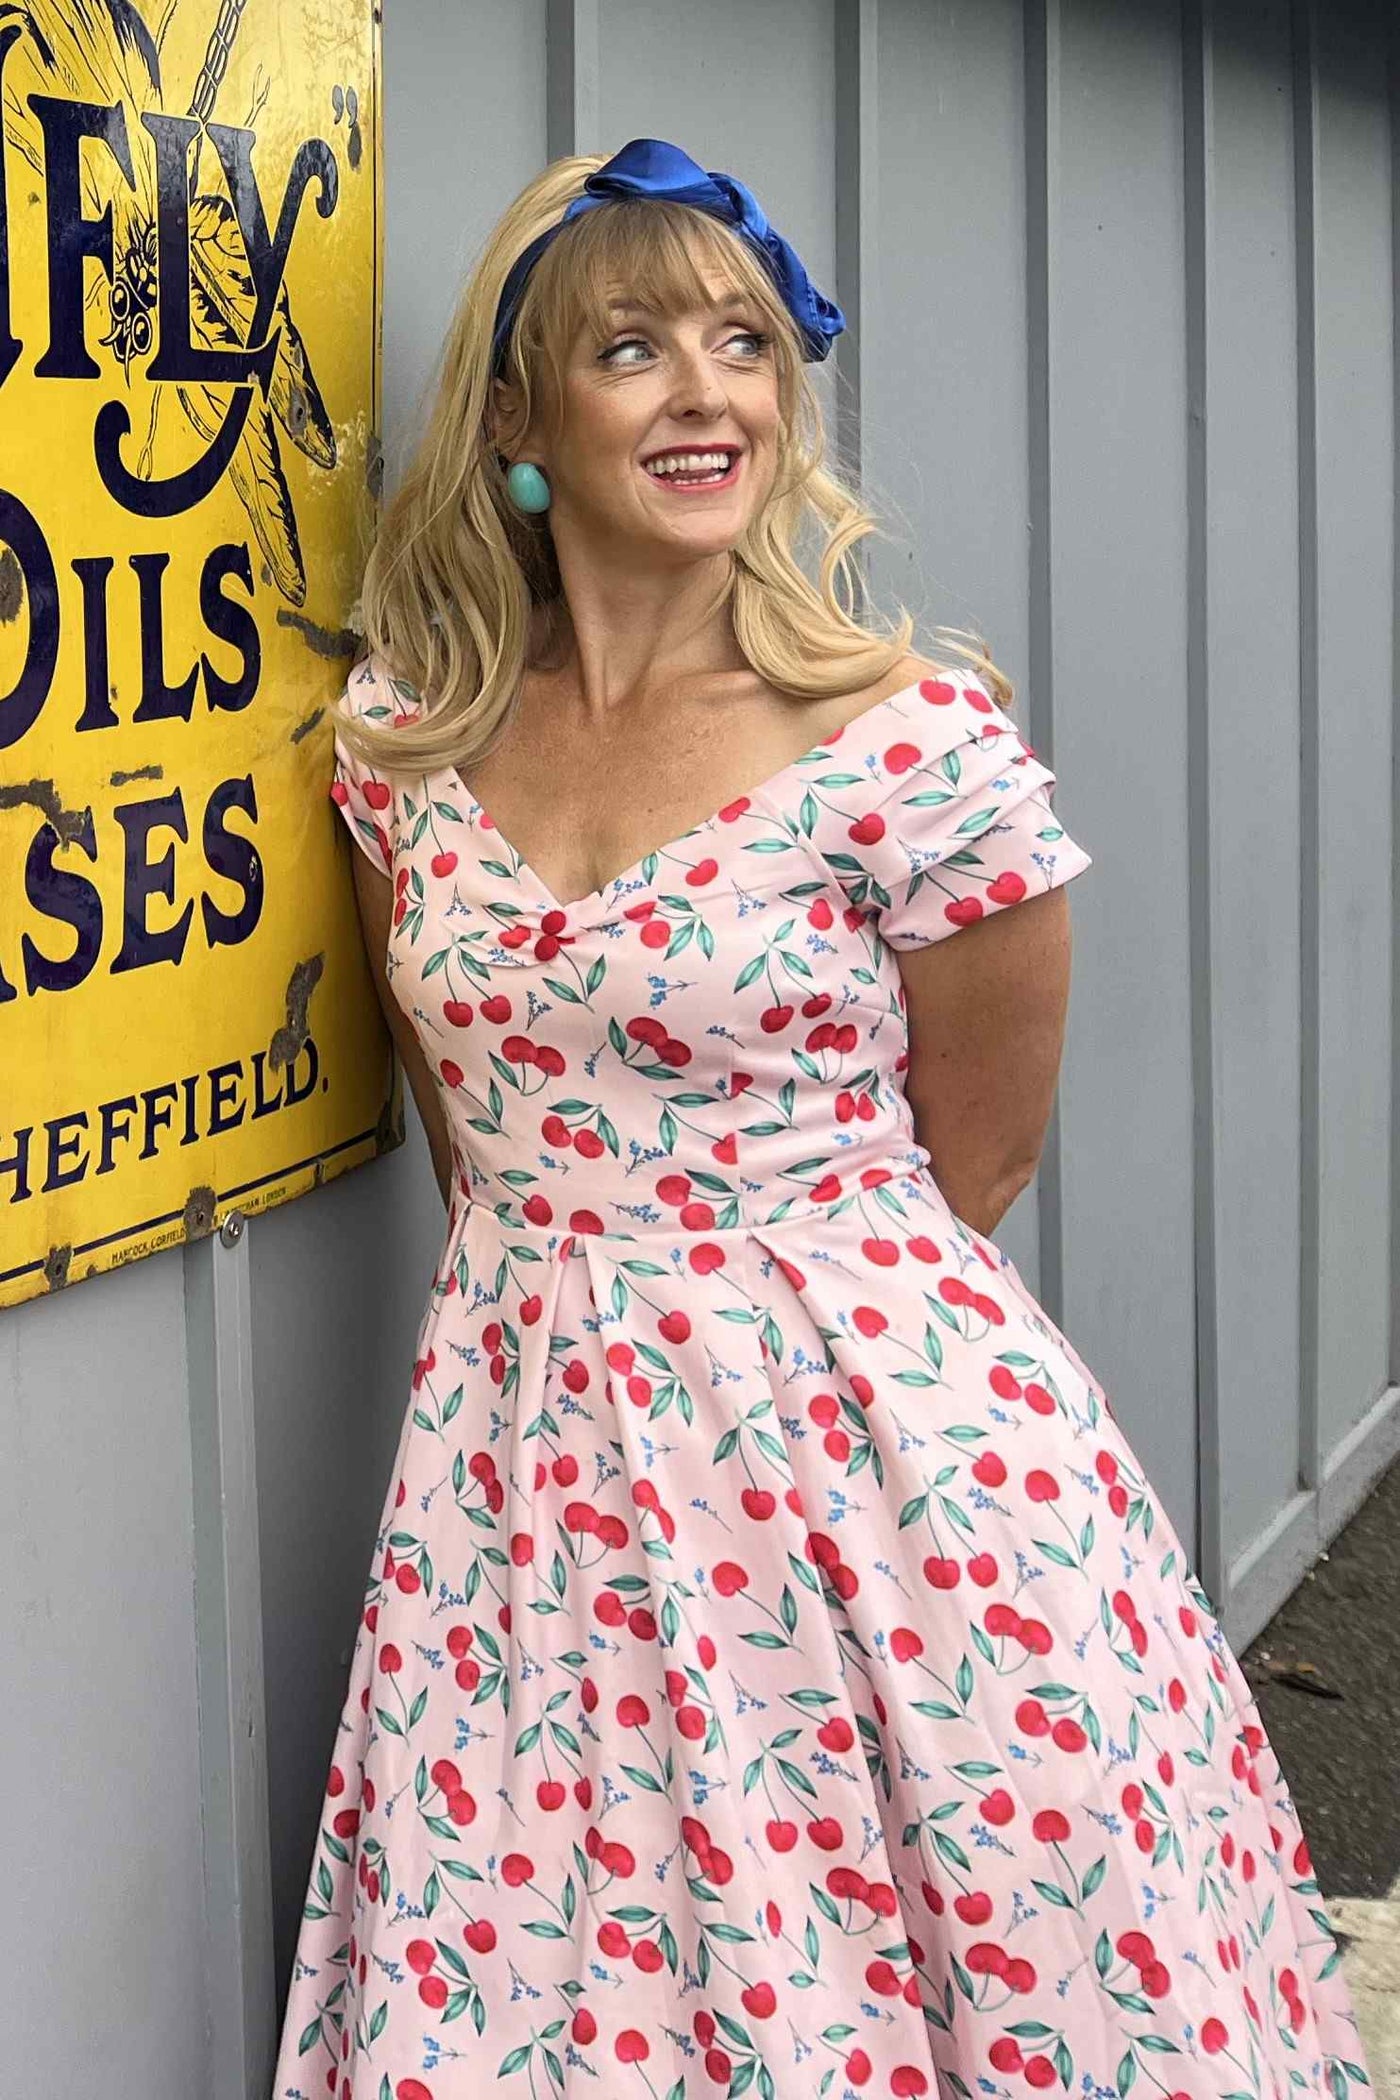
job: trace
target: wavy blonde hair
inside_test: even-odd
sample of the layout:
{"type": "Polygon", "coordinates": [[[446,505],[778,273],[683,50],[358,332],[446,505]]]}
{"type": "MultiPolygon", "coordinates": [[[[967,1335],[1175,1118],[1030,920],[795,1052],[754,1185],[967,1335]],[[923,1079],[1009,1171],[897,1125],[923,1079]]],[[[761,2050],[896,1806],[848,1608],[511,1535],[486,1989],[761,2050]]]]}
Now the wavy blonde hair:
{"type": "MultiPolygon", "coordinates": [[[[740,650],[755,672],[780,691],[816,699],[856,690],[882,679],[908,651],[915,623],[903,605],[893,620],[858,608],[864,595],[851,551],[880,526],[856,494],[828,465],[821,405],[807,377],[797,330],[760,260],[727,225],[695,208],[658,200],[621,199],[581,215],[551,241],[530,274],[509,343],[505,376],[514,386],[520,426],[560,427],[567,361],[584,327],[603,345],[615,331],[606,308],[622,287],[646,285],[649,300],[668,313],[708,303],[708,272],[759,310],[772,337],[779,401],[777,473],[769,496],[734,548],[725,595],[740,650]],[[805,534],[815,541],[815,580],[800,563],[796,548],[805,534]]],[[[606,155],[557,159],[531,181],[501,217],[465,286],[443,347],[436,390],[415,454],[383,518],[365,570],[360,603],[364,639],[387,673],[424,700],[421,713],[395,730],[354,719],[337,723],[346,745],[380,769],[418,774],[468,762],[488,749],[509,720],[527,663],[533,613],[563,602],[559,573],[546,519],[522,517],[511,502],[493,437],[491,347],[498,300],[508,272],[528,243],[556,222],[606,155]]],[[[1010,705],[1013,689],[974,636],[936,629],[983,676],[999,705],[1010,705]]]]}

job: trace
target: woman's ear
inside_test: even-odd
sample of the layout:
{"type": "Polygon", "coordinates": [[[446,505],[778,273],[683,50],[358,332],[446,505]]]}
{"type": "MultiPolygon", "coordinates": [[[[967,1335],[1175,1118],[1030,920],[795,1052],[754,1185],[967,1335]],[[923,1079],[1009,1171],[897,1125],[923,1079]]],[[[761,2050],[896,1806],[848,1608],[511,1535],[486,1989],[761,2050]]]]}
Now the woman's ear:
{"type": "Polygon", "coordinates": [[[518,392],[509,382],[493,378],[487,414],[487,430],[493,449],[500,453],[511,454],[521,436],[522,406],[518,392]]]}

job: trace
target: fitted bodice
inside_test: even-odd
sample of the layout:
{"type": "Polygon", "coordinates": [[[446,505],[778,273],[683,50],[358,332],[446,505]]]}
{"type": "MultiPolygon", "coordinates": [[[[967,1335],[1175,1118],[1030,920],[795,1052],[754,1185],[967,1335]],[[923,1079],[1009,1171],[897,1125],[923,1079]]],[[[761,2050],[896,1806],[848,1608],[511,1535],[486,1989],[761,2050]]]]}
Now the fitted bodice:
{"type": "MultiPolygon", "coordinates": [[[[591,896],[563,905],[509,843],[452,768],[419,780],[378,774],[339,745],[336,793],[360,845],[394,877],[395,901],[386,969],[443,1095],[463,1199],[498,1211],[503,1224],[581,1233],[707,1230],[771,1222],[841,1203],[858,1188],[929,1167],[902,1084],[908,1050],[899,951],[924,946],[1078,872],[1090,859],[1059,827],[1048,800],[1052,776],[976,679],[962,672],[925,680],[887,698],[677,839],[663,843],[591,896]]],[[[417,704],[370,662],[351,678],[344,707],[380,725],[411,720],[417,704]]]]}

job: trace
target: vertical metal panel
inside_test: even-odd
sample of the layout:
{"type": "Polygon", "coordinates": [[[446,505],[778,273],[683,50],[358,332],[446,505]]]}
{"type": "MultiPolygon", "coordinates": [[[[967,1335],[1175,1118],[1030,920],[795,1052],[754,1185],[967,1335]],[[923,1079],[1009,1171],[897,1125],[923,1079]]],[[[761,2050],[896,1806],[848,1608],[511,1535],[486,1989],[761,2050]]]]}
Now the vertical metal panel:
{"type": "Polygon", "coordinates": [[[273,2071],[272,1938],[263,1644],[248,1247],[246,1234],[229,1247],[212,1237],[183,1249],[194,1556],[194,1628],[198,1686],[205,1901],[205,1974],[210,2044],[209,2100],[238,2100],[264,2089],[273,2071]]]}
{"type": "Polygon", "coordinates": [[[6,1704],[0,1759],[6,1804],[6,1896],[0,1920],[0,1966],[6,1978],[2,2088],[177,2100],[212,2091],[206,2012],[199,1739],[192,1606],[194,1572],[181,1251],[171,1250],[0,1315],[0,1476],[6,1487],[6,1520],[0,1528],[0,1580],[6,1601],[3,1650],[6,1704]]]}
{"type": "Polygon", "coordinates": [[[600,151],[600,65],[598,0],[548,0],[546,42],[546,149],[548,160],[600,151]]]}
{"type": "Polygon", "coordinates": [[[1224,1569],[1220,1495],[1221,1465],[1219,1294],[1217,1288],[1217,1154],[1215,1121],[1218,1098],[1214,965],[1212,812],[1214,808],[1209,669],[1211,599],[1208,423],[1210,383],[1210,330],[1214,324],[1213,273],[1217,238],[1214,142],[1218,112],[1211,40],[1218,16],[1212,0],[1182,0],[1183,207],[1186,389],[1186,695],[1190,890],[1188,897],[1191,999],[1195,1320],[1195,1407],[1197,1452],[1195,1561],[1207,1585],[1219,1595],[1224,1569]]]}
{"type": "MultiPolygon", "coordinates": [[[[1043,666],[1028,654],[1028,563],[1042,559],[1040,481],[1028,423],[1028,302],[1022,148],[1022,12],[1020,0],[990,0],[972,12],[947,0],[882,0],[878,55],[878,300],[865,297],[860,412],[863,484],[884,533],[869,558],[874,591],[882,603],[904,602],[920,624],[923,648],[935,624],[978,630],[1017,688],[1016,712],[1039,751],[1051,754],[1050,693],[1043,666]]],[[[1034,1289],[1038,1265],[1036,1191],[1016,1203],[997,1233],[1034,1289]]],[[[1039,1177],[1042,1195],[1053,1160],[1053,1135],[1039,1177]]]]}
{"type": "Polygon", "coordinates": [[[1324,1453],[1336,1446],[1387,1386],[1389,1341],[1390,869],[1391,847],[1393,501],[1391,175],[1384,67],[1378,67],[1374,17],[1354,7],[1318,7],[1316,18],[1316,194],[1318,499],[1319,1092],[1319,1433],[1324,1453]]]}
{"type": "Polygon", "coordinates": [[[1209,914],[1195,977],[1195,1011],[1211,1016],[1207,1045],[1198,1048],[1197,1172],[1214,1167],[1198,1217],[1203,1580],[1221,1596],[1236,1560],[1291,1506],[1298,1491],[1300,986],[1297,359],[1289,0],[1218,0],[1206,9],[1198,148],[1200,269],[1190,311],[1196,369],[1188,441],[1204,455],[1192,488],[1193,559],[1191,692],[1193,887],[1209,914]]]}
{"type": "Polygon", "coordinates": [[[880,314],[879,165],[880,88],[878,37],[880,0],[835,0],[834,86],[835,265],[834,294],[846,319],[846,329],[836,342],[836,422],[833,434],[837,462],[858,486],[864,482],[862,415],[865,394],[862,358],[866,337],[878,327],[880,314]]]}
{"type": "Polygon", "coordinates": [[[1063,782],[1062,811],[1096,854],[1096,872],[1076,889],[1075,983],[1061,1093],[1065,1327],[1103,1382],[1178,1531],[1193,1548],[1196,1499],[1189,829],[1186,691],[1186,405],[1180,16],[1175,7],[1121,9],[1048,0],[1047,38],[1049,365],[1055,761],[1063,782]]]}
{"type": "Polygon", "coordinates": [[[384,9],[384,413],[387,484],[396,480],[459,293],[476,254],[502,209],[546,160],[546,0],[402,0],[384,9]]]}

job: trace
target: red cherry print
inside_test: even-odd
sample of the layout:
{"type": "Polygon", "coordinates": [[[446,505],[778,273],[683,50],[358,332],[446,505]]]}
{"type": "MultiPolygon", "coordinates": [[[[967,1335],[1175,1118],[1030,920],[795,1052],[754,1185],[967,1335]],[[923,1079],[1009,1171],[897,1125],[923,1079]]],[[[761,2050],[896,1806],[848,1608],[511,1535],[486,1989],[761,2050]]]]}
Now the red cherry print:
{"type": "Polygon", "coordinates": [[[1037,1699],[1029,1698],[1020,1703],[1015,1710],[1016,1725],[1025,1735],[1037,1737],[1050,1733],[1050,1722],[1044,1708],[1037,1699]]]}
{"type": "Polygon", "coordinates": [[[1212,2016],[1203,2023],[1200,2032],[1200,2041],[1202,2049],[1208,2054],[1216,2054],[1226,2047],[1229,2039],[1227,2027],[1217,2018],[1212,2016]]]}
{"type": "Polygon", "coordinates": [[[867,2083],[872,2073],[871,2059],[863,2049],[856,2048],[846,2060],[845,2067],[845,2074],[850,2083],[858,2087],[867,2083]]]}
{"type": "Polygon", "coordinates": [[[1019,2044],[1011,2037],[1002,2037],[993,2043],[989,2051],[989,2060],[993,2068],[1004,2075],[1017,2072],[1022,2068],[1023,2059],[1019,2044]]]}
{"type": "Polygon", "coordinates": [[[1044,2090],[1057,2081],[1057,2074],[1051,2060],[1042,2054],[1037,2054],[1026,2060],[1024,2067],[1024,2075],[1027,2083],[1034,2088],[1044,2090]]]}
{"type": "Polygon", "coordinates": [[[645,2062],[650,2053],[650,2046],[646,2038],[639,2030],[630,2028],[620,2031],[615,2042],[615,2054],[620,2062],[629,2063],[645,2062]]]}
{"type": "Polygon", "coordinates": [[[928,2080],[924,2073],[916,2067],[907,2065],[898,2065],[890,2076],[890,2093],[894,2096],[922,2096],[929,2092],[928,2080]]]}
{"type": "Polygon", "coordinates": [[[997,1581],[999,1572],[996,1559],[990,1553],[984,1552],[967,1561],[967,1572],[970,1580],[979,1587],[988,1588],[997,1581]]]}
{"type": "Polygon", "coordinates": [[[586,2007],[581,2006],[575,2011],[571,2024],[571,2038],[577,2045],[586,2046],[596,2038],[597,2024],[593,2013],[586,2007]]]}
{"type": "Polygon", "coordinates": [[[1041,1469],[1035,1469],[1026,1475],[1025,1490],[1030,1500],[1040,1503],[1059,1499],[1060,1488],[1053,1476],[1041,1469]]]}
{"type": "Polygon", "coordinates": [[[961,1570],[957,1561],[932,1555],[926,1558],[923,1564],[923,1574],[933,1588],[947,1590],[956,1587],[961,1578],[961,1570]]]}
{"type": "Polygon", "coordinates": [[[421,1980],[418,1987],[418,1994],[423,2003],[431,2009],[439,2011],[446,2002],[448,1995],[448,1985],[444,1979],[438,1976],[428,1975],[421,1980]]]}
{"type": "Polygon", "coordinates": [[[500,1870],[501,1878],[511,1887],[521,1886],[531,1881],[534,1875],[534,1866],[528,1856],[520,1853],[508,1853],[502,1860],[500,1870]]]}
{"type": "Polygon", "coordinates": [[[776,1994],[770,1982],[758,1981],[741,1991],[741,2001],[751,2016],[757,2019],[768,2019],[776,2009],[776,1994]]]}
{"type": "Polygon", "coordinates": [[[1033,1835],[1040,1841],[1048,1844],[1065,1842],[1070,1837],[1070,1823],[1060,1810],[1051,1809],[1038,1812],[1032,1822],[1033,1835]]]}
{"type": "Polygon", "coordinates": [[[974,1477],[983,1485],[992,1488],[1002,1485],[1007,1477],[1007,1469],[1003,1461],[995,1452],[988,1451],[981,1454],[971,1468],[974,1477]]]}
{"type": "Polygon", "coordinates": [[[715,1588],[721,1596],[729,1597],[748,1586],[749,1578],[745,1570],[737,1563],[730,1561],[722,1561],[716,1565],[712,1572],[712,1580],[715,1588]]]}
{"type": "Polygon", "coordinates": [[[484,1954],[493,1951],[497,1943],[497,1932],[495,1926],[489,1920],[479,1919],[468,1923],[464,1930],[464,1938],[468,1946],[476,1953],[484,1954]]]}
{"type": "Polygon", "coordinates": [[[1002,1827],[1012,1822],[1015,1815],[1015,1805],[1010,1794],[1000,1787],[983,1799],[980,1805],[981,1812],[985,1820],[997,1827],[1002,1827]]]}
{"type": "Polygon", "coordinates": [[[840,1824],[833,1816],[810,1820],[807,1825],[807,1833],[812,1842],[821,1849],[831,1851],[838,1849],[844,1841],[844,1835],[840,1824]]]}
{"type": "Polygon", "coordinates": [[[919,1656],[923,1652],[924,1644],[922,1638],[912,1629],[905,1627],[895,1627],[890,1636],[890,1648],[897,1662],[905,1662],[919,1656]]]}
{"type": "Polygon", "coordinates": [[[964,1923],[974,1927],[979,1927],[987,1922],[993,1914],[992,1898],[984,1892],[971,1891],[962,1893],[955,1899],[953,1907],[957,1915],[964,1923]]]}
{"type": "Polygon", "coordinates": [[[901,1988],[900,1978],[892,1965],[887,1959],[875,1959],[868,1964],[865,1973],[866,1984],[874,1995],[888,1997],[898,1995],[901,1988]]]}
{"type": "Polygon", "coordinates": [[[362,791],[364,799],[370,808],[376,811],[382,811],[387,808],[392,798],[392,791],[387,784],[373,779],[363,782],[362,791]]]}

